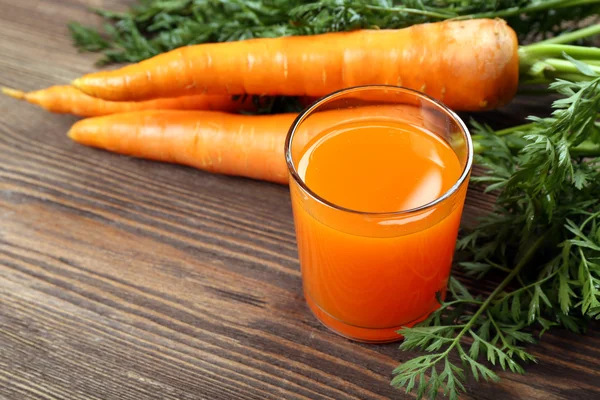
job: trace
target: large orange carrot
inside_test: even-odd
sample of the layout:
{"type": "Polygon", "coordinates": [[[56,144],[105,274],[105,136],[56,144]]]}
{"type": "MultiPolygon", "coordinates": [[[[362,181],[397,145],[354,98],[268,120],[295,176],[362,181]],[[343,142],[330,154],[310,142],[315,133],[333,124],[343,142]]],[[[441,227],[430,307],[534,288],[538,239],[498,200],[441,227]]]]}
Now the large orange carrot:
{"type": "Polygon", "coordinates": [[[212,172],[231,175],[239,175],[251,178],[282,183],[287,183],[287,171],[283,153],[285,134],[295,118],[295,114],[283,114],[256,116],[240,115],[206,111],[171,111],[143,111],[84,119],[74,124],[69,132],[69,137],[82,144],[136,157],[185,165],[212,172]]]}
{"type": "Polygon", "coordinates": [[[232,111],[247,110],[254,108],[250,99],[244,101],[238,100],[233,100],[231,96],[225,95],[192,95],[173,98],[165,98],[134,102],[123,102],[107,101],[90,96],[71,86],[53,86],[39,91],[28,92],[7,88],[1,88],[2,93],[11,97],[29,102],[55,113],[66,113],[86,117],[99,116],[131,111],[159,109],[183,109],[232,111]]]}
{"type": "Polygon", "coordinates": [[[75,80],[73,84],[90,95],[111,100],[134,100],[178,96],[195,93],[321,96],[342,88],[371,84],[386,84],[402,86],[422,91],[444,102],[453,109],[474,111],[495,108],[508,102],[515,94],[518,82],[518,46],[516,34],[503,20],[477,19],[462,21],[453,21],[416,25],[401,30],[365,30],[308,36],[270,38],[182,47],[141,62],[112,71],[93,73],[75,80]]]}
{"type": "MultiPolygon", "coordinates": [[[[70,138],[82,144],[126,155],[160,161],[181,164],[216,173],[241,176],[280,183],[288,183],[288,173],[284,155],[285,137],[295,118],[295,114],[250,115],[230,114],[213,111],[150,110],[84,119],[74,124],[69,132],[70,138]]],[[[344,123],[344,117],[354,121],[362,118],[398,118],[422,125],[431,122],[420,113],[417,108],[406,105],[369,106],[345,110],[332,110],[319,113],[310,118],[312,122],[303,124],[303,128],[297,132],[297,155],[301,151],[303,144],[307,142],[316,134],[336,124],[344,123]]]]}

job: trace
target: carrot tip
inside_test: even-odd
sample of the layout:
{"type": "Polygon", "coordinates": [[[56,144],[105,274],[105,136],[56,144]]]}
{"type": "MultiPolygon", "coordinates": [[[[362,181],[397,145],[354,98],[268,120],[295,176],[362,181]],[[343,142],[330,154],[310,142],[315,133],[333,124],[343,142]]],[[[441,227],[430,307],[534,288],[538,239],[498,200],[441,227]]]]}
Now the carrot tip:
{"type": "Polygon", "coordinates": [[[79,89],[81,89],[82,85],[82,80],[81,78],[77,78],[71,82],[71,85],[79,89]]]}
{"type": "Polygon", "coordinates": [[[0,89],[3,94],[13,98],[21,100],[25,99],[26,93],[22,91],[5,87],[1,87],[0,89]]]}
{"type": "Polygon", "coordinates": [[[70,129],[67,133],[67,135],[71,140],[76,141],[77,141],[77,137],[76,132],[72,129],[70,129]]]}

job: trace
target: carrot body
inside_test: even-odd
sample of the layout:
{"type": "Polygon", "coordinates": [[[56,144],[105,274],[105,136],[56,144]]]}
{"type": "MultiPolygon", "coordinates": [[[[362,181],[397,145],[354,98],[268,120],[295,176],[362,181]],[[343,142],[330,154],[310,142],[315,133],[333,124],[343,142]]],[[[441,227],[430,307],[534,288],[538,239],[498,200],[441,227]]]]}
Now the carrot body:
{"type": "MultiPolygon", "coordinates": [[[[216,173],[241,176],[284,184],[288,182],[288,171],[284,155],[285,138],[297,114],[247,115],[210,111],[147,110],[85,119],[75,123],[69,132],[70,138],[81,144],[131,156],[165,162],[181,164],[216,173]]],[[[350,121],[378,118],[401,119],[424,127],[433,119],[423,117],[422,112],[416,107],[408,105],[372,106],[368,105],[359,108],[324,111],[316,114],[296,132],[292,157],[296,158],[311,138],[332,126],[350,121]]]]}
{"type": "Polygon", "coordinates": [[[510,101],[516,92],[518,81],[518,44],[515,32],[503,20],[475,19],[415,25],[401,30],[365,30],[308,36],[270,38],[182,47],[141,62],[112,71],[92,73],[75,80],[73,84],[90,95],[110,100],[134,100],[178,96],[195,93],[313,96],[319,97],[343,88],[371,84],[387,84],[407,87],[424,92],[442,101],[455,110],[475,111],[496,108],[510,101]]]}
{"type": "Polygon", "coordinates": [[[82,144],[130,156],[186,165],[210,172],[231,175],[239,175],[251,178],[286,184],[288,175],[283,153],[285,136],[296,115],[290,114],[265,115],[261,116],[235,115],[218,112],[202,111],[142,111],[80,120],[72,126],[69,135],[72,139],[82,144]]]}
{"type": "Polygon", "coordinates": [[[131,111],[161,109],[181,109],[233,111],[246,110],[253,108],[251,101],[233,100],[231,96],[225,95],[192,95],[173,98],[165,98],[134,102],[123,102],[107,101],[90,96],[71,86],[53,86],[48,88],[31,92],[26,92],[2,87],[2,92],[7,95],[39,106],[51,112],[72,114],[85,117],[99,116],[131,111]]]}

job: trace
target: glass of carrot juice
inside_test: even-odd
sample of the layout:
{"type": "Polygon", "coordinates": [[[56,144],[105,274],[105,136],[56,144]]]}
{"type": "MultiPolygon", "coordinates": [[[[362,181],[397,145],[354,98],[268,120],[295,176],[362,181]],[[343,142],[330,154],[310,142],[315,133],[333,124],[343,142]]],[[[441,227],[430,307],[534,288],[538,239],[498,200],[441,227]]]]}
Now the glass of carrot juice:
{"type": "Polygon", "coordinates": [[[401,339],[400,328],[422,321],[439,306],[439,300],[445,297],[473,156],[471,139],[465,124],[447,107],[424,94],[405,88],[390,86],[363,86],[338,91],[316,102],[297,117],[286,138],[285,151],[290,177],[290,189],[305,299],[316,318],[333,331],[350,339],[368,342],[387,342],[401,339]]]}

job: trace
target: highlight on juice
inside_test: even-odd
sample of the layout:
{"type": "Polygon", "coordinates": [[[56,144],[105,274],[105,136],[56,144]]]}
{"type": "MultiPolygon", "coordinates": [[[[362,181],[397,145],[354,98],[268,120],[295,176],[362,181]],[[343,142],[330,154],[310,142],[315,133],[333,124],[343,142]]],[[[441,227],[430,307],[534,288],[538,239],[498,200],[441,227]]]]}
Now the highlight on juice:
{"type": "Polygon", "coordinates": [[[328,328],[350,339],[373,342],[383,342],[401,339],[400,329],[423,320],[434,310],[445,295],[472,164],[472,143],[464,123],[445,106],[418,92],[393,86],[365,86],[339,91],[317,102],[297,118],[286,139],[286,159],[290,174],[290,188],[305,299],[315,316],[328,328]]]}

